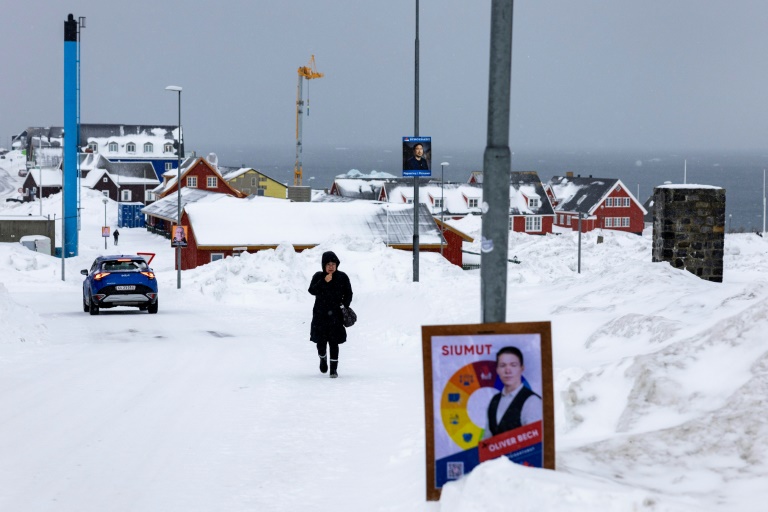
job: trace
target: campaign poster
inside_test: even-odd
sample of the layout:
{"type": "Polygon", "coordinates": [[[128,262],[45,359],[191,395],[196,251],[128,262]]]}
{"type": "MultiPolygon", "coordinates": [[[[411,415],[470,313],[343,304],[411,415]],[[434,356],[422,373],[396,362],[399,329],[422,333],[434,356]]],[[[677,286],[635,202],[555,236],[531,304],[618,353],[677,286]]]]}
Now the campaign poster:
{"type": "Polygon", "coordinates": [[[495,323],[468,325],[426,326],[422,327],[425,386],[425,406],[427,441],[427,500],[438,500],[441,488],[448,482],[460,478],[484,461],[503,456],[525,466],[554,469],[555,458],[551,339],[551,327],[549,322],[529,323],[495,323]]]}
{"type": "Polygon", "coordinates": [[[403,177],[431,177],[431,137],[402,137],[402,161],[403,177]]]}
{"type": "Polygon", "coordinates": [[[110,237],[110,227],[108,226],[103,226],[102,229],[102,234],[101,236],[106,238],[110,237]]]}
{"type": "Polygon", "coordinates": [[[187,247],[187,226],[179,225],[172,225],[172,230],[171,247],[187,247]]]}

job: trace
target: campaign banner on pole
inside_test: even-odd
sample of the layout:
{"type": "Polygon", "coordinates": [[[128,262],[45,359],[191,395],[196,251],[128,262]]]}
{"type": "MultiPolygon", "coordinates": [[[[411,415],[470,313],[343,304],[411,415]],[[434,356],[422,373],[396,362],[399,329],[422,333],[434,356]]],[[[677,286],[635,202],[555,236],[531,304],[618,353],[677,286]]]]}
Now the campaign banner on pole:
{"type": "Polygon", "coordinates": [[[522,465],[553,469],[555,461],[551,339],[551,327],[549,322],[531,323],[501,323],[422,327],[424,365],[427,460],[427,500],[438,500],[442,486],[468,473],[481,462],[502,456],[522,465]]]}
{"type": "Polygon", "coordinates": [[[107,238],[111,237],[110,236],[110,227],[108,226],[103,226],[102,229],[102,237],[107,238]]]}
{"type": "Polygon", "coordinates": [[[171,247],[187,247],[188,244],[187,231],[188,226],[182,225],[172,225],[172,230],[171,247]]]}
{"type": "Polygon", "coordinates": [[[402,177],[431,177],[431,137],[402,137],[402,177]]]}

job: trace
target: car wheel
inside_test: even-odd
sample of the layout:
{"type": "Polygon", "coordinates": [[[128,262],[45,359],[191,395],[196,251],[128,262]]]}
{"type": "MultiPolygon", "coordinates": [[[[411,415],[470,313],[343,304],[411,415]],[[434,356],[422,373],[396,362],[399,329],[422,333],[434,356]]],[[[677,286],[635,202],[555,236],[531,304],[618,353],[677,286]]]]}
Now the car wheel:
{"type": "Polygon", "coordinates": [[[159,304],[159,300],[156,300],[154,303],[149,305],[147,309],[149,314],[156,314],[158,311],[159,304]]]}
{"type": "Polygon", "coordinates": [[[90,305],[89,310],[90,315],[98,315],[99,313],[99,308],[95,303],[95,302],[91,296],[89,301],[90,305]]]}

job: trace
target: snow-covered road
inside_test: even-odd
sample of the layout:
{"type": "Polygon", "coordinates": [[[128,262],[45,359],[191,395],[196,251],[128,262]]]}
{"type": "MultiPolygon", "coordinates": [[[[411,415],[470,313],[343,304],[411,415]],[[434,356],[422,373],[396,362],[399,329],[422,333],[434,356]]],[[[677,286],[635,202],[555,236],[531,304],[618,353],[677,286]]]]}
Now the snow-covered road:
{"type": "MultiPolygon", "coordinates": [[[[30,291],[7,286],[15,301],[34,310],[47,327],[50,346],[29,345],[16,364],[3,364],[0,421],[4,435],[0,439],[0,481],[11,484],[0,490],[2,510],[123,510],[316,510],[362,503],[382,492],[377,475],[421,466],[410,459],[423,457],[422,440],[402,433],[420,431],[414,424],[423,416],[421,385],[414,363],[382,364],[370,345],[363,356],[357,346],[365,340],[353,340],[342,347],[340,379],[333,381],[317,371],[314,347],[307,339],[306,303],[293,310],[229,306],[215,310],[196,293],[162,286],[160,315],[149,315],[128,309],[104,310],[95,318],[81,311],[78,287],[54,283],[49,287],[30,291]],[[404,378],[413,381],[413,395],[397,396],[404,378]],[[370,475],[368,487],[359,485],[361,472],[370,475]],[[391,454],[399,454],[411,464],[401,465],[391,454]]],[[[423,492],[422,471],[414,470],[412,489],[399,490],[420,498],[423,492]]]]}

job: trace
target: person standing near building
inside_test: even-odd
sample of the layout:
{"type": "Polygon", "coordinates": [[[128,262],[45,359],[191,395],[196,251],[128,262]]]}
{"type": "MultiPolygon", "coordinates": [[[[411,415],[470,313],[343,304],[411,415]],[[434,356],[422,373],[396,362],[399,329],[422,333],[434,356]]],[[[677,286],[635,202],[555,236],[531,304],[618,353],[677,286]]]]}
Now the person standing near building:
{"type": "Polygon", "coordinates": [[[315,296],[311,326],[310,340],[316,344],[317,352],[320,359],[320,371],[325,374],[328,370],[328,349],[330,352],[330,378],[338,378],[338,371],[339,345],[345,342],[347,337],[343,321],[341,306],[349,307],[351,303],[353,294],[350,281],[346,274],[338,270],[340,262],[334,252],[328,251],[323,253],[321,260],[322,271],[314,273],[308,291],[315,296]]]}
{"type": "Polygon", "coordinates": [[[119,232],[117,228],[113,231],[114,245],[117,246],[118,244],[119,232]]]}

